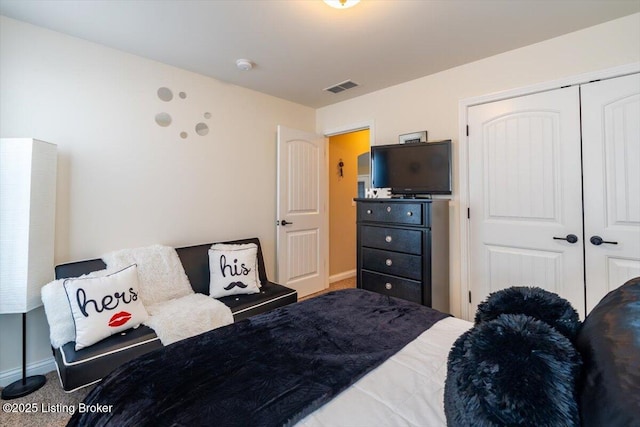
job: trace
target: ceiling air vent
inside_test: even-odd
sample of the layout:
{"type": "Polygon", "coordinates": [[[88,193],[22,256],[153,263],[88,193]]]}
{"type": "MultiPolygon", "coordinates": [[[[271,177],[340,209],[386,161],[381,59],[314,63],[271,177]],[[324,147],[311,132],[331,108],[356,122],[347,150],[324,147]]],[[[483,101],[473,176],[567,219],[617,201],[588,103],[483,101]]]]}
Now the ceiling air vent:
{"type": "Polygon", "coordinates": [[[328,91],[334,93],[338,93],[351,88],[358,86],[358,84],[350,80],[348,80],[338,84],[324,89],[326,91],[328,91]]]}

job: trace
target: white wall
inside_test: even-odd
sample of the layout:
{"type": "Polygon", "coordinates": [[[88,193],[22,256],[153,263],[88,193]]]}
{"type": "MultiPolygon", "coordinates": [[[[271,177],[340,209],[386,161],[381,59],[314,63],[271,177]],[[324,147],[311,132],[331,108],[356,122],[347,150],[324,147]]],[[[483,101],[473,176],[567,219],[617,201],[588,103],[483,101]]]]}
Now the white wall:
{"type": "Polygon", "coordinates": [[[453,314],[459,316],[461,312],[459,210],[458,153],[459,129],[458,116],[459,100],[467,98],[505,90],[640,61],[640,13],[482,60],[316,110],[316,131],[321,133],[331,129],[347,127],[352,124],[370,121],[374,123],[375,144],[396,143],[399,134],[427,129],[430,140],[452,139],[455,145],[454,170],[454,192],[450,208],[450,229],[451,309],[453,314]]]}
{"type": "MultiPolygon", "coordinates": [[[[115,249],[159,243],[178,246],[254,236],[259,237],[264,245],[265,260],[270,278],[275,275],[276,128],[278,124],[309,131],[314,131],[315,114],[313,109],[218,81],[213,79],[0,16],[0,137],[36,137],[58,145],[58,166],[55,262],[59,263],[96,257],[115,249]],[[173,116],[172,126],[163,129],[155,123],[154,116],[164,110],[173,116]],[[157,97],[156,90],[164,86],[173,89],[175,99],[167,104],[157,97]],[[204,137],[196,135],[194,127],[197,122],[207,122],[211,132],[204,137]],[[180,131],[188,131],[188,139],[180,139],[180,131]],[[188,94],[184,100],[177,96],[181,90],[188,94]],[[211,120],[203,119],[204,112],[212,113],[211,120]]],[[[4,373],[21,367],[20,315],[0,315],[0,382],[4,373]]],[[[44,309],[38,308],[28,314],[28,364],[51,357],[44,309]]]]}

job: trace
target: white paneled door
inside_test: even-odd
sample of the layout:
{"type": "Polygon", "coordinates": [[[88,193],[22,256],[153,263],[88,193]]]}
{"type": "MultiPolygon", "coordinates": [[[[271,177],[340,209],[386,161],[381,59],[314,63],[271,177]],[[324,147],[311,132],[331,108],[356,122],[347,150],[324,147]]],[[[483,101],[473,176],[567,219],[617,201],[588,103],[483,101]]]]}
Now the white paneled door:
{"type": "Polygon", "coordinates": [[[537,286],[557,293],[568,299],[583,317],[585,308],[584,277],[584,262],[582,240],[582,200],[579,87],[569,87],[470,107],[468,111],[469,137],[469,175],[470,215],[469,226],[471,313],[475,312],[475,306],[490,293],[511,286],[537,286]]]}
{"type": "Polygon", "coordinates": [[[537,286],[553,291],[568,299],[583,317],[609,292],[640,273],[640,74],[628,75],[469,107],[469,229],[471,310],[491,292],[510,286],[525,285],[537,286]]]}
{"type": "Polygon", "coordinates": [[[588,310],[594,307],[603,296],[629,279],[640,275],[640,73],[627,76],[581,85],[582,107],[582,133],[584,176],[586,297],[588,310]]]}
{"type": "Polygon", "coordinates": [[[326,208],[327,190],[327,142],[323,136],[278,126],[277,147],[277,177],[277,282],[298,290],[299,297],[323,290],[328,286],[328,213],[326,208]]]}

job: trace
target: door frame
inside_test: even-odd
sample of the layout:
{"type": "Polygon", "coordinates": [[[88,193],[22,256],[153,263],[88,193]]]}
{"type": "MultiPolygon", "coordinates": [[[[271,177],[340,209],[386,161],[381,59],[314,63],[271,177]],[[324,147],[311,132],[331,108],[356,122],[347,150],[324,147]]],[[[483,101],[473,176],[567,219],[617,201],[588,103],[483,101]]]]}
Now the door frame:
{"type": "Polygon", "coordinates": [[[370,135],[370,147],[375,140],[374,129],[374,120],[370,119],[372,120],[368,120],[347,125],[340,126],[335,128],[327,129],[323,131],[318,132],[322,134],[326,137],[329,137],[347,133],[350,133],[362,130],[369,129],[370,135]]]}
{"type": "Polygon", "coordinates": [[[459,128],[458,132],[459,138],[458,150],[459,172],[458,176],[459,182],[459,203],[460,275],[460,309],[461,317],[468,320],[475,314],[470,312],[470,305],[468,297],[470,290],[470,272],[469,263],[470,259],[469,222],[467,215],[469,207],[469,192],[468,169],[469,164],[468,151],[469,140],[467,135],[468,113],[468,108],[482,104],[556,89],[567,86],[587,83],[593,81],[613,78],[640,72],[640,61],[629,64],[576,75],[499,92],[466,98],[459,101],[459,128]]]}
{"type": "MultiPolygon", "coordinates": [[[[369,130],[369,150],[375,141],[374,120],[367,120],[364,121],[329,129],[322,131],[316,131],[327,138],[339,135],[360,131],[365,129],[369,130]]],[[[330,192],[329,185],[327,185],[327,189],[325,203],[327,207],[327,212],[330,212],[330,192]]],[[[325,172],[325,176],[327,183],[329,180],[329,175],[331,172],[331,165],[330,166],[327,161],[327,169],[325,172]]],[[[328,274],[330,266],[328,264],[329,260],[327,260],[327,274],[331,284],[331,276],[328,274]]],[[[327,214],[327,231],[329,228],[330,220],[330,216],[327,214]]],[[[328,242],[328,247],[330,247],[330,242],[328,242]]],[[[328,151],[326,156],[329,156],[328,151]]]]}

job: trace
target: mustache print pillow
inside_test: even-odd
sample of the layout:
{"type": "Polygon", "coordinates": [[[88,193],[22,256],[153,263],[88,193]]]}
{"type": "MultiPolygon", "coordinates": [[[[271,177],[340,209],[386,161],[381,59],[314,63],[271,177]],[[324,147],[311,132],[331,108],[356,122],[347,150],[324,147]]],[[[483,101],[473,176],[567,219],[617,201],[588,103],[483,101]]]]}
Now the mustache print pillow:
{"type": "Polygon", "coordinates": [[[257,245],[253,243],[247,244],[214,244],[208,251],[209,256],[210,274],[210,296],[214,298],[218,298],[231,295],[242,294],[250,294],[260,292],[260,283],[258,278],[257,259],[257,245]]]}
{"type": "Polygon", "coordinates": [[[103,277],[66,279],[63,284],[67,295],[73,316],[76,334],[75,349],[80,350],[116,333],[138,326],[148,318],[148,314],[139,296],[137,265],[134,264],[117,272],[103,277]]]}

